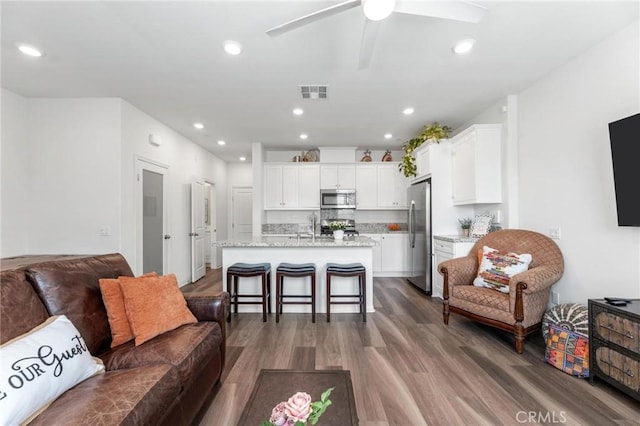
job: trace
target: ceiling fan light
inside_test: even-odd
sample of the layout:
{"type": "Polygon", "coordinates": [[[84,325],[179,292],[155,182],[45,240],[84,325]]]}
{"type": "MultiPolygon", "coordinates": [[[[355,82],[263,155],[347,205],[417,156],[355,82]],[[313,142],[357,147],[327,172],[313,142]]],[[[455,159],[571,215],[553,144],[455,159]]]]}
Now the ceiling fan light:
{"type": "Polygon", "coordinates": [[[469,52],[473,47],[475,43],[475,39],[466,39],[458,42],[452,49],[454,53],[459,54],[463,54],[469,52]]]}
{"type": "Polygon", "coordinates": [[[395,6],[396,0],[363,0],[362,5],[366,18],[373,21],[378,21],[384,19],[390,15],[393,11],[395,6]]]}

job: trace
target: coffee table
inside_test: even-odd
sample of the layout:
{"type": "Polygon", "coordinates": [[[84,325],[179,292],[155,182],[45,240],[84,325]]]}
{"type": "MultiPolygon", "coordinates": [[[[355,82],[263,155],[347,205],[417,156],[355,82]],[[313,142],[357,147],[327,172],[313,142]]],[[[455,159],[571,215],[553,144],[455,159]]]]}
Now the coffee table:
{"type": "Polygon", "coordinates": [[[329,398],[333,402],[319,419],[318,426],[341,425],[358,425],[358,420],[350,372],[345,370],[321,370],[305,371],[261,369],[249,399],[244,409],[238,425],[247,426],[259,426],[262,421],[268,421],[273,408],[280,402],[288,399],[298,391],[308,393],[313,401],[319,401],[322,392],[331,387],[335,387],[329,398]]]}

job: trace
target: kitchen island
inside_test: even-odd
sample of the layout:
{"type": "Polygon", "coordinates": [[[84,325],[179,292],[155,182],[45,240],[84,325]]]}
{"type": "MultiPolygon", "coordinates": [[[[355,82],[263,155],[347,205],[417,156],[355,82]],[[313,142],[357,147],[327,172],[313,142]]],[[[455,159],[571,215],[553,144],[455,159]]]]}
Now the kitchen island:
{"type": "MultiPolygon", "coordinates": [[[[330,237],[321,236],[300,238],[296,236],[263,236],[247,241],[220,241],[215,244],[222,249],[223,288],[228,291],[226,275],[227,268],[236,262],[251,263],[271,263],[271,296],[272,312],[275,312],[276,269],[280,263],[314,263],[316,267],[316,313],[326,313],[326,264],[330,262],[341,263],[351,263],[358,262],[365,266],[367,273],[366,278],[367,312],[374,312],[373,301],[373,247],[378,244],[368,237],[356,236],[337,241],[330,237]]],[[[286,277],[284,283],[284,294],[310,294],[309,285],[310,278],[294,278],[286,277]]],[[[332,282],[333,294],[357,294],[357,282],[356,278],[333,277],[332,282]]],[[[239,284],[242,293],[259,294],[261,285],[258,277],[240,279],[239,284]]],[[[358,305],[332,305],[331,310],[332,314],[358,312],[358,305]]],[[[311,305],[284,305],[283,312],[311,313],[311,305]]],[[[239,312],[261,312],[261,305],[239,305],[239,312]]]]}

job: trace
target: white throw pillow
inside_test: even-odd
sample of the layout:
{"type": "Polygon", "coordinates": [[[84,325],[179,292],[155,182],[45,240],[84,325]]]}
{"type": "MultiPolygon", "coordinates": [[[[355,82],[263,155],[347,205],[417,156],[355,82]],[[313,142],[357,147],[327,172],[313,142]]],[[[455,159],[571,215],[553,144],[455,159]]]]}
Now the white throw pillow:
{"type": "Polygon", "coordinates": [[[527,271],[532,260],[531,254],[519,254],[499,251],[484,245],[482,252],[478,275],[473,282],[474,286],[490,288],[505,293],[509,293],[509,280],[515,275],[522,272],[527,271]]]}
{"type": "Polygon", "coordinates": [[[9,341],[0,347],[0,425],[17,425],[24,422],[71,387],[96,374],[104,372],[102,361],[91,356],[83,339],[76,328],[65,315],[52,317],[39,326],[27,333],[9,341]]]}

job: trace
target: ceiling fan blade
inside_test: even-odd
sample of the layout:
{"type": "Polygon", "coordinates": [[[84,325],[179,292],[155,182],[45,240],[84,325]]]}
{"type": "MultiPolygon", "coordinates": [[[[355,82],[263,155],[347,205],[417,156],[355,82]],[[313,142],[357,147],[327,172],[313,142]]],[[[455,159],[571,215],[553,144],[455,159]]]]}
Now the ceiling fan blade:
{"type": "Polygon", "coordinates": [[[422,1],[398,0],[394,9],[394,12],[440,18],[472,23],[476,23],[480,22],[487,12],[486,8],[470,2],[464,1],[422,1]]]}
{"type": "Polygon", "coordinates": [[[290,21],[266,31],[266,34],[273,37],[295,29],[318,20],[325,18],[361,5],[361,0],[347,0],[347,1],[331,6],[290,21]]]}
{"type": "Polygon", "coordinates": [[[383,21],[372,21],[365,18],[365,23],[363,30],[359,58],[358,69],[361,70],[368,68],[373,54],[379,29],[383,21]]]}

